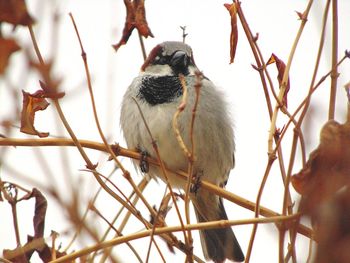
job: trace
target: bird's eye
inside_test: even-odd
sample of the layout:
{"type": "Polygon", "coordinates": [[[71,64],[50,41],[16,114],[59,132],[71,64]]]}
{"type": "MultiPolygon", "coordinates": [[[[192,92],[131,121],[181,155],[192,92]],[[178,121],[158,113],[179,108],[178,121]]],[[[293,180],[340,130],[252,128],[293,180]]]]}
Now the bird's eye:
{"type": "Polygon", "coordinates": [[[168,63],[168,61],[167,57],[160,56],[156,56],[154,60],[154,64],[156,64],[163,65],[168,63]]]}

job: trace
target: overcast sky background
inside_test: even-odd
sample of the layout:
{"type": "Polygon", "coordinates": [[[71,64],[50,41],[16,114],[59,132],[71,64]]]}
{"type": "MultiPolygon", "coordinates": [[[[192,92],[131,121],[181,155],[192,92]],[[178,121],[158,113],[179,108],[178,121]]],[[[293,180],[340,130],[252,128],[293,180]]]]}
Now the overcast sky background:
{"type": "MultiPolygon", "coordinates": [[[[35,30],[40,48],[45,59],[56,53],[54,74],[63,80],[61,88],[67,93],[61,104],[68,120],[78,138],[101,141],[94,124],[90,101],[86,83],[80,48],[68,14],[72,12],[76,20],[87,56],[101,124],[110,143],[117,142],[125,146],[119,127],[120,102],[125,90],[138,73],[143,60],[136,30],[131,36],[129,42],[116,53],[110,46],[119,41],[124,24],[125,12],[123,1],[112,0],[100,1],[86,0],[45,2],[32,0],[28,2],[29,11],[37,20],[35,30]],[[58,9],[60,16],[58,42],[52,42],[52,13],[58,9]]],[[[155,37],[146,39],[145,44],[148,53],[157,43],[168,40],[182,40],[181,26],[186,26],[188,35],[185,42],[192,46],[196,63],[200,70],[226,93],[235,125],[236,151],[236,166],[231,175],[226,189],[254,202],[267,162],[267,142],[269,127],[269,118],[259,75],[250,65],[256,63],[239,22],[239,37],[235,63],[229,64],[230,17],[223,4],[230,1],[206,1],[200,0],[184,1],[157,1],[147,0],[146,5],[147,21],[155,37]]],[[[242,1],[242,7],[251,30],[260,34],[258,43],[266,62],[273,52],[286,62],[300,23],[295,11],[305,11],[307,1],[278,0],[258,1],[242,1]]],[[[324,1],[315,1],[296,53],[290,76],[291,84],[288,100],[290,112],[294,111],[308,91],[318,47],[324,1]]],[[[31,148],[8,149],[1,174],[2,180],[18,182],[29,188],[35,186],[27,182],[18,181],[13,175],[15,170],[48,186],[47,172],[38,165],[38,159],[31,148]]],[[[319,130],[328,118],[329,80],[316,92],[311,104],[311,112],[305,132],[308,153],[317,146],[319,130]]],[[[278,262],[278,230],[272,225],[259,226],[251,262],[278,262]]],[[[79,153],[74,149],[68,151],[72,179],[70,183],[79,189],[82,202],[88,202],[98,188],[91,174],[80,171],[85,165],[79,153]]],[[[275,163],[263,194],[262,205],[281,213],[283,194],[283,189],[277,161],[275,163]]],[[[38,90],[38,76],[34,74],[24,75],[23,54],[17,53],[11,60],[12,66],[9,78],[20,89],[32,92],[38,90]]],[[[15,238],[11,223],[10,206],[0,202],[0,249],[15,247],[15,238]]],[[[349,1],[339,1],[339,58],[343,56],[345,49],[350,47],[349,1]]],[[[65,212],[49,197],[45,236],[49,235],[51,229],[61,233],[70,228],[65,222],[65,212]]],[[[336,120],[342,122],[345,118],[346,98],[342,87],[350,80],[350,62],[345,62],[339,69],[338,91],[336,111],[336,120]]],[[[68,189],[61,165],[59,148],[42,149],[43,154],[49,162],[51,171],[63,193],[68,189]]],[[[53,105],[36,116],[36,128],[41,131],[49,131],[51,135],[69,136],[59,130],[53,105]]],[[[0,80],[0,120],[13,116],[13,102],[4,82],[0,80]]],[[[21,234],[24,243],[26,231],[32,231],[32,202],[27,202],[19,207],[21,234]]],[[[317,80],[331,69],[331,31],[328,25],[326,40],[317,80]]],[[[118,210],[118,204],[104,193],[98,200],[98,205],[110,220],[118,210]]],[[[150,203],[158,206],[164,191],[164,184],[152,182],[145,193],[150,203]]],[[[225,201],[226,210],[230,219],[242,219],[254,217],[254,213],[225,201]]],[[[114,165],[106,162],[106,155],[91,151],[87,151],[94,163],[99,162],[99,171],[107,175],[114,165]]],[[[236,226],[234,230],[243,250],[247,250],[252,226],[236,226]]],[[[299,262],[305,262],[308,248],[308,240],[298,236],[299,262]]],[[[20,39],[32,50],[29,34],[25,28],[19,28],[12,34],[20,39]]],[[[292,133],[289,132],[283,145],[286,167],[288,164],[292,133]]],[[[132,243],[145,259],[147,238],[132,243]]],[[[115,182],[124,189],[130,188],[120,174],[115,176],[115,182]]],[[[117,255],[130,255],[125,245],[114,248],[117,255]]],[[[183,259],[182,253],[165,256],[170,263],[183,259]]],[[[199,239],[196,232],[194,253],[202,256],[199,239]]],[[[278,87],[276,70],[272,64],[270,71],[276,89],[278,87]]],[[[170,211],[168,225],[177,225],[175,213],[170,211]]],[[[141,230],[141,225],[137,223],[127,229],[126,233],[141,230]]],[[[278,127],[282,128],[288,119],[279,114],[278,127]]],[[[87,240],[78,240],[76,248],[92,244],[87,240]]],[[[29,137],[16,131],[10,136],[23,138],[29,137]]],[[[297,158],[294,173],[301,169],[301,161],[297,158]]],[[[159,257],[152,248],[153,263],[159,261],[159,257]]],[[[121,158],[124,164],[133,171],[127,159],[121,158]]],[[[133,172],[134,180],[139,181],[141,176],[133,172]]],[[[122,261],[129,262],[135,258],[127,257],[122,261]]],[[[141,205],[139,209],[148,215],[141,205]]],[[[105,225],[101,222],[100,227],[105,230],[105,225]]],[[[293,193],[296,202],[299,196],[293,193]]],[[[69,240],[62,236],[63,243],[69,240]]]]}

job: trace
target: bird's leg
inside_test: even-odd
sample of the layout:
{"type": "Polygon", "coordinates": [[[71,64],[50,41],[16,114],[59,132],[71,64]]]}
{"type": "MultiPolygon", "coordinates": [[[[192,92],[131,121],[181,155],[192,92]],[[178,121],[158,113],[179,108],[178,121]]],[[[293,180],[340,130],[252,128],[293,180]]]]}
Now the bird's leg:
{"type": "Polygon", "coordinates": [[[198,171],[197,173],[193,175],[193,181],[190,188],[190,192],[196,194],[199,189],[201,185],[201,178],[203,174],[203,171],[198,171]]]}
{"type": "Polygon", "coordinates": [[[144,150],[142,150],[139,148],[136,149],[139,151],[141,155],[139,165],[140,168],[143,173],[147,173],[149,170],[149,164],[147,160],[148,159],[146,158],[150,156],[148,152],[144,150]]]}

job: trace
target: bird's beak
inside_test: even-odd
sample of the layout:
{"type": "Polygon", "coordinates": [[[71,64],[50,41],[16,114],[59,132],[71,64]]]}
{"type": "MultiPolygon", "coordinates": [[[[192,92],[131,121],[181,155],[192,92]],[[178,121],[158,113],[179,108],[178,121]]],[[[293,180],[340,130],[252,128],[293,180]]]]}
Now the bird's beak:
{"type": "Polygon", "coordinates": [[[176,51],[173,55],[170,61],[170,64],[172,68],[179,69],[187,68],[188,64],[188,58],[187,54],[183,51],[176,51]]]}

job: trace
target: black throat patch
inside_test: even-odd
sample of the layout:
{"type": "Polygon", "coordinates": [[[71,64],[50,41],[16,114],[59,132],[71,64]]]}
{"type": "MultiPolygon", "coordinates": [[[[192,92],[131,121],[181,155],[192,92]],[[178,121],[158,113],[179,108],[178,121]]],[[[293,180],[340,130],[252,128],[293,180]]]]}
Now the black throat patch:
{"type": "Polygon", "coordinates": [[[137,96],[139,98],[146,101],[151,105],[156,105],[170,102],[181,96],[183,93],[182,87],[178,76],[145,76],[142,80],[141,87],[137,96]]]}

